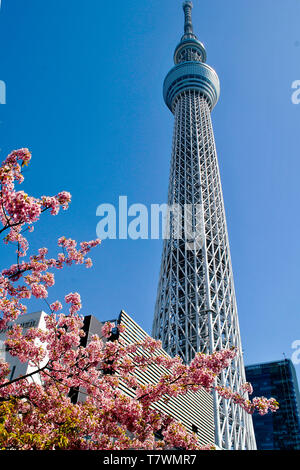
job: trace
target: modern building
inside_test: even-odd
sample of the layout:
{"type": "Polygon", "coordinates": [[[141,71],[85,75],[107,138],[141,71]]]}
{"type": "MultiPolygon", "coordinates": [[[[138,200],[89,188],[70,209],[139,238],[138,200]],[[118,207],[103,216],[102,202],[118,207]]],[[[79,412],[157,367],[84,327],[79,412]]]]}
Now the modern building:
{"type": "MultiPolygon", "coordinates": [[[[32,366],[27,363],[22,363],[17,358],[10,355],[4,343],[7,338],[6,334],[8,330],[12,328],[13,323],[9,323],[7,327],[1,330],[0,331],[0,358],[6,362],[10,364],[10,373],[9,380],[32,373],[36,368],[32,366]]],[[[14,323],[15,324],[19,325],[23,328],[23,332],[29,328],[35,328],[46,329],[45,318],[47,315],[45,312],[41,311],[34,312],[20,315],[14,323]]],[[[29,380],[39,381],[38,374],[34,374],[29,380]]]]}
{"type": "Polygon", "coordinates": [[[290,359],[286,359],[280,361],[270,362],[246,366],[246,376],[248,381],[252,383],[254,396],[274,397],[279,403],[279,409],[277,412],[261,416],[258,413],[253,415],[253,422],[257,445],[257,448],[263,450],[300,450],[300,398],[297,378],[294,366],[290,359]]]}
{"type": "MultiPolygon", "coordinates": [[[[163,88],[163,94],[166,105],[174,115],[175,119],[168,198],[168,207],[177,209],[169,216],[168,236],[164,241],[159,284],[153,325],[152,336],[162,341],[163,349],[171,355],[179,355],[188,363],[198,351],[210,353],[223,348],[237,347],[239,353],[229,369],[222,373],[219,384],[238,390],[245,379],[245,374],[228,237],[220,176],[211,115],[220,95],[219,79],[214,69],[206,64],[206,50],[195,34],[192,23],[192,2],[186,0],[183,4],[185,18],[184,33],[174,52],[175,65],[166,76],[163,88]]],[[[216,444],[223,449],[256,449],[252,419],[236,405],[226,401],[215,394],[215,430],[216,444]]]]}
{"type": "MultiPolygon", "coordinates": [[[[195,393],[189,392],[176,398],[171,398],[167,403],[162,400],[153,405],[154,408],[182,423],[188,431],[197,433],[200,445],[215,444],[214,429],[214,418],[213,397],[203,389],[195,393]]],[[[112,323],[124,325],[126,330],[120,336],[116,335],[115,340],[121,340],[126,344],[130,344],[145,339],[148,335],[129,315],[122,311],[117,319],[110,320],[112,323]]],[[[105,322],[101,322],[92,315],[84,317],[84,328],[86,335],[82,340],[82,345],[86,346],[93,335],[102,336],[102,328],[105,322]]],[[[146,370],[137,370],[135,376],[140,384],[157,383],[163,371],[161,367],[154,365],[146,370]]],[[[74,392],[71,399],[75,402],[84,401],[86,394],[74,392]]],[[[135,392],[127,387],[124,383],[120,388],[125,394],[134,398],[135,392]]],[[[162,350],[157,353],[168,355],[162,350]]]]}

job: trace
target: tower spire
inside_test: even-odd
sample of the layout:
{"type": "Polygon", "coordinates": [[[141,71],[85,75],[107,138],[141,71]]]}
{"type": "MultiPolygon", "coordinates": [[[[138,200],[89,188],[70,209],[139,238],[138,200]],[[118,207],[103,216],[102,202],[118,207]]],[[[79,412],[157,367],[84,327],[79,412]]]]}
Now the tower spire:
{"type": "Polygon", "coordinates": [[[192,16],[192,12],[193,4],[191,1],[185,1],[183,4],[183,8],[185,16],[184,33],[184,37],[187,38],[193,37],[196,38],[196,37],[193,30],[192,16]]]}
{"type": "Polygon", "coordinates": [[[200,42],[194,32],[192,20],[192,13],[193,3],[190,1],[184,1],[182,6],[183,8],[185,18],[184,25],[184,34],[181,38],[181,40],[175,50],[174,56],[174,60],[175,64],[177,64],[188,61],[206,62],[206,53],[204,45],[200,42]]]}

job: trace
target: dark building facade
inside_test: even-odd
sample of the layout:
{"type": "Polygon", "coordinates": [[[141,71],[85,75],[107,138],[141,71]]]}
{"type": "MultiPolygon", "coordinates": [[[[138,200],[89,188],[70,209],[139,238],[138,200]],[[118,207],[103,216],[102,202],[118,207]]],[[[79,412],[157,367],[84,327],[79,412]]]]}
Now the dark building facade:
{"type": "Polygon", "coordinates": [[[278,361],[246,366],[246,374],[247,380],[253,385],[253,396],[257,396],[274,397],[279,403],[279,410],[275,413],[260,416],[258,413],[253,415],[253,421],[256,440],[258,449],[265,450],[300,450],[300,398],[297,378],[294,366],[290,359],[278,361]]]}

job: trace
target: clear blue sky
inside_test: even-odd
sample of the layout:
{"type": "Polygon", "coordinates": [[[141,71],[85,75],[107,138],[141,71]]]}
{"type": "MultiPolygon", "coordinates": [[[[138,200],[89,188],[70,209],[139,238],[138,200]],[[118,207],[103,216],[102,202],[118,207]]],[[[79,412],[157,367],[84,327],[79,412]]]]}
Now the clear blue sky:
{"type": "MultiPolygon", "coordinates": [[[[63,234],[81,240],[96,238],[96,207],[102,203],[117,203],[119,195],[127,195],[129,203],[161,203],[166,201],[172,138],[173,117],[162,100],[162,82],[173,63],[172,54],[183,32],[182,0],[89,0],[85,1],[73,0],[3,0],[0,12],[0,77],[7,85],[7,104],[0,106],[0,145],[3,158],[12,149],[28,146],[33,154],[32,164],[27,171],[24,189],[36,196],[69,190],[73,197],[71,208],[56,218],[45,217],[31,236],[33,248],[44,246],[54,247],[54,240],[63,234]]],[[[225,199],[243,346],[247,363],[281,359],[283,352],[290,358],[292,341],[300,338],[299,297],[299,175],[300,171],[299,146],[300,107],[291,103],[291,83],[300,78],[300,4],[298,0],[222,0],[206,1],[194,0],[193,18],[196,32],[207,48],[208,62],[219,74],[222,89],[220,101],[212,113],[225,199]]],[[[76,267],[58,274],[56,287],[51,289],[49,300],[61,299],[69,291],[80,291],[83,301],[83,314],[95,314],[100,319],[114,318],[123,308],[147,331],[151,329],[161,256],[162,242],[150,240],[109,240],[93,252],[94,267],[90,270],[76,267]]],[[[3,267],[15,261],[13,253],[1,248],[0,254],[3,267]]],[[[43,304],[36,302],[31,308],[44,308],[43,304]]]]}

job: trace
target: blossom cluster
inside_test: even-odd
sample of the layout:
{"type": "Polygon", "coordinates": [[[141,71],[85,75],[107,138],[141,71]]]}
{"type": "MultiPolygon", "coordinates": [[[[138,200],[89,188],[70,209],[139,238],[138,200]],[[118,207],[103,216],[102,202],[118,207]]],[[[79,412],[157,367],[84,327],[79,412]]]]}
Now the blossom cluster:
{"type": "Polygon", "coordinates": [[[12,242],[17,244],[17,250],[18,256],[25,256],[28,249],[28,242],[23,233],[27,230],[33,231],[33,224],[37,222],[42,212],[50,209],[51,215],[58,215],[60,208],[67,209],[71,199],[70,193],[65,191],[59,193],[55,196],[43,196],[40,198],[33,197],[21,190],[17,191],[15,187],[15,182],[21,183],[25,180],[22,172],[22,168],[30,163],[31,155],[28,149],[25,148],[14,151],[8,155],[0,167],[0,222],[2,226],[0,233],[8,229],[8,233],[5,238],[6,243],[12,242]]]}
{"type": "MultiPolygon", "coordinates": [[[[92,248],[100,244],[100,240],[95,240],[81,244],[79,249],[76,248],[77,244],[74,240],[64,238],[63,242],[60,238],[57,245],[67,247],[66,252],[58,254],[57,258],[50,258],[46,257],[48,250],[44,248],[39,249],[38,254],[30,257],[28,261],[24,261],[14,264],[0,273],[0,315],[0,329],[5,328],[8,322],[16,319],[18,315],[26,312],[26,307],[22,300],[29,299],[33,296],[39,299],[46,299],[48,296],[48,289],[53,286],[55,282],[55,278],[53,273],[48,271],[51,269],[61,269],[65,266],[69,266],[73,264],[83,264],[87,267],[90,267],[86,256],[92,248]]],[[[78,311],[81,306],[81,301],[77,294],[74,298],[71,293],[66,302],[71,304],[72,313],[78,311]]],[[[59,310],[59,304],[54,304],[53,307],[59,310]]]]}

